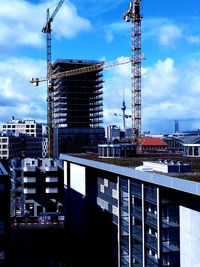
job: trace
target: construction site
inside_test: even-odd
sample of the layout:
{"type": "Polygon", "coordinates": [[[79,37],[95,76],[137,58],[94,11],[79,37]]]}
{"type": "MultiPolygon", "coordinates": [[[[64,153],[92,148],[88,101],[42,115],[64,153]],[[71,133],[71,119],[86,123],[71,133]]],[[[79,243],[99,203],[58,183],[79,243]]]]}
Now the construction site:
{"type": "MultiPolygon", "coordinates": [[[[64,197],[62,205],[54,205],[57,209],[62,206],[63,218],[62,229],[47,226],[42,235],[39,222],[34,226],[30,219],[28,227],[28,236],[24,230],[24,245],[20,238],[22,229],[16,224],[16,230],[12,247],[14,262],[20,261],[20,255],[24,256],[25,244],[33,240],[27,257],[35,257],[29,266],[81,267],[79,266],[98,267],[106,266],[113,267],[181,267],[198,266],[200,259],[199,252],[200,237],[199,233],[200,213],[199,201],[200,191],[199,183],[200,179],[199,159],[200,155],[200,136],[186,134],[180,135],[167,135],[162,138],[146,137],[142,134],[142,81],[141,68],[143,57],[141,51],[142,22],[143,18],[141,14],[141,0],[132,0],[127,11],[122,10],[121,19],[126,23],[131,23],[130,40],[131,38],[130,56],[127,60],[107,62],[102,60],[66,59],[58,59],[52,62],[52,24],[65,0],[60,0],[52,13],[47,9],[46,22],[42,30],[46,38],[46,73],[45,77],[32,78],[29,82],[38,87],[42,81],[47,83],[47,89],[48,160],[58,160],[63,172],[62,180],[56,177],[55,168],[51,170],[44,164],[46,175],[42,169],[43,182],[40,178],[39,192],[34,187],[36,176],[33,172],[32,159],[28,164],[25,179],[26,191],[30,193],[30,199],[34,191],[39,193],[39,198],[43,190],[52,203],[53,193],[59,198],[61,194],[55,187],[56,182],[62,182],[61,186],[64,197]],[[131,120],[130,138],[115,139],[106,140],[103,124],[103,92],[104,86],[103,71],[124,64],[130,64],[130,114],[126,114],[126,107],[123,93],[122,111],[121,115],[114,112],[114,116],[122,116],[123,126],[125,132],[127,117],[131,120]],[[34,250],[38,243],[39,253],[34,250]]],[[[27,260],[25,256],[20,266],[27,266],[27,260]]],[[[39,204],[38,210],[42,208],[39,204]]],[[[58,204],[56,199],[54,203],[58,204]]]]}
{"type": "MultiPolygon", "coordinates": [[[[191,155],[199,155],[200,152],[198,148],[190,147],[189,142],[194,145],[199,142],[196,138],[189,138],[190,133],[184,133],[181,135],[165,135],[161,139],[147,138],[142,133],[142,87],[141,66],[144,58],[142,51],[142,29],[141,0],[131,1],[128,9],[122,13],[122,19],[126,23],[131,23],[131,33],[130,31],[131,45],[130,49],[131,53],[130,58],[119,61],[108,61],[73,59],[58,59],[52,62],[52,24],[57,14],[62,7],[64,0],[60,0],[51,15],[48,7],[47,12],[47,19],[42,31],[46,36],[47,68],[47,73],[45,77],[33,78],[29,81],[35,86],[39,86],[41,82],[47,82],[47,114],[48,136],[48,156],[58,158],[60,153],[87,153],[91,155],[99,156],[100,160],[108,161],[116,160],[112,158],[136,156],[135,162],[131,163],[136,166],[140,162],[141,164],[143,159],[151,157],[155,159],[163,158],[180,159],[182,155],[186,156],[191,155]],[[130,98],[131,114],[126,114],[126,107],[123,90],[122,114],[113,113],[113,115],[122,117],[124,131],[130,131],[129,138],[125,138],[117,139],[117,143],[125,143],[120,145],[113,144],[111,148],[109,143],[114,141],[105,137],[105,130],[103,126],[103,91],[104,87],[103,72],[108,69],[117,67],[126,64],[130,64],[130,98]],[[131,123],[130,130],[126,126],[126,119],[130,119],[131,123]]],[[[195,169],[198,169],[197,164],[195,164],[195,169]]],[[[119,163],[125,161],[122,158],[119,163]]],[[[191,161],[185,158],[187,162],[191,161]]]]}
{"type": "Polygon", "coordinates": [[[68,59],[56,60],[53,64],[51,53],[51,35],[52,29],[51,25],[57,13],[65,1],[60,0],[51,16],[48,8],[47,11],[47,21],[41,32],[46,33],[47,61],[47,76],[43,78],[32,78],[30,82],[37,86],[43,81],[47,81],[47,105],[48,137],[48,153],[50,157],[54,156],[58,157],[59,153],[79,153],[88,151],[93,152],[97,152],[97,145],[101,143],[105,143],[105,133],[102,125],[103,121],[103,69],[110,68],[123,64],[131,63],[131,114],[129,117],[131,118],[132,138],[131,142],[137,144],[141,134],[141,42],[141,22],[142,18],[140,14],[140,1],[135,1],[134,3],[130,3],[130,7],[128,11],[124,13],[123,18],[126,22],[132,22],[132,33],[131,31],[132,45],[131,50],[132,54],[129,60],[108,62],[91,60],[66,60],[68,59]]]}

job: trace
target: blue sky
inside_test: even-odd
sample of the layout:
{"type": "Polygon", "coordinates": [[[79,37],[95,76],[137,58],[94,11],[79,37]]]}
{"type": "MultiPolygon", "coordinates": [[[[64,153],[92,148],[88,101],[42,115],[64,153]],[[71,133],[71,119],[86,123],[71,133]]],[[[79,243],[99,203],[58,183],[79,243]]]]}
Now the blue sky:
{"type": "MultiPolygon", "coordinates": [[[[200,3],[195,0],[168,1],[154,0],[142,0],[141,11],[143,15],[142,26],[142,52],[145,58],[142,62],[142,131],[149,131],[155,133],[172,132],[174,128],[174,120],[178,120],[180,130],[195,129],[200,128],[200,34],[200,3]]],[[[17,119],[35,119],[39,121],[46,121],[46,83],[41,83],[39,87],[33,87],[29,82],[30,77],[42,77],[46,75],[46,40],[44,35],[41,31],[46,19],[46,9],[50,8],[51,15],[59,1],[49,0],[14,0],[8,1],[0,0],[1,7],[0,12],[0,117],[0,123],[10,121],[13,115],[17,119]]],[[[85,0],[69,1],[65,0],[55,17],[52,26],[52,60],[60,58],[106,60],[106,61],[123,59],[131,56],[131,23],[126,23],[122,18],[123,14],[129,7],[129,1],[123,0],[85,0]]],[[[104,70],[104,126],[115,124],[122,127],[122,117],[112,115],[116,112],[120,115],[124,89],[127,109],[125,113],[130,114],[130,65],[129,64],[104,70]]],[[[126,124],[130,127],[130,119],[126,119],[126,124]]]]}

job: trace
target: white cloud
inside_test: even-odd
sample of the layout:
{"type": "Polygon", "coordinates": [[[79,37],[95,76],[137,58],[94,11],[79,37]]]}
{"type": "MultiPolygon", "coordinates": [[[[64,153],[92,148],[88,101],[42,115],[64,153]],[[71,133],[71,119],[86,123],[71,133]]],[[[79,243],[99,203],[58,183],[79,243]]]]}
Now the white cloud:
{"type": "Polygon", "coordinates": [[[89,20],[81,17],[78,15],[76,7],[68,1],[67,0],[67,5],[63,4],[62,8],[60,9],[58,14],[54,22],[54,29],[56,33],[57,36],[61,37],[70,38],[76,36],[79,32],[84,31],[88,31],[92,26],[89,20]]]}
{"type": "Polygon", "coordinates": [[[110,43],[114,40],[114,36],[111,32],[107,32],[105,37],[107,42],[110,43]]]}
{"type": "Polygon", "coordinates": [[[171,98],[175,92],[174,93],[173,88],[177,85],[179,81],[179,77],[175,68],[173,59],[169,58],[165,59],[167,60],[161,61],[163,60],[158,60],[154,66],[150,67],[147,68],[143,70],[143,86],[142,95],[144,99],[148,99],[148,102],[154,101],[156,100],[170,97],[171,98]]]}
{"type": "MultiPolygon", "coordinates": [[[[54,9],[50,9],[50,17],[55,8],[55,1],[46,1],[41,4],[33,4],[24,0],[16,0],[8,1],[0,0],[0,6],[1,4],[0,13],[0,47],[13,47],[23,45],[38,47],[42,46],[45,40],[42,32],[41,31],[46,22],[46,10],[50,7],[54,6],[54,9]]],[[[78,15],[75,6],[69,2],[63,4],[56,16],[53,27],[56,36],[68,38],[75,36],[78,32],[91,29],[90,21],[78,15]]]]}
{"type": "Polygon", "coordinates": [[[200,37],[198,36],[193,36],[195,35],[191,36],[193,35],[189,36],[186,36],[186,39],[188,43],[193,44],[200,44],[200,37]]]}
{"type": "Polygon", "coordinates": [[[40,77],[44,70],[46,66],[46,62],[41,60],[34,60],[26,58],[13,58],[15,57],[0,62],[0,77],[1,81],[0,86],[0,121],[5,123],[5,120],[9,120],[13,116],[20,119],[36,119],[44,121],[46,120],[46,83],[42,84],[38,87],[33,87],[29,81],[31,77],[40,77]]]}
{"type": "MultiPolygon", "coordinates": [[[[161,128],[161,124],[165,125],[170,120],[172,125],[174,119],[183,120],[189,117],[188,127],[197,126],[197,121],[200,116],[199,106],[200,98],[200,81],[199,77],[200,67],[200,62],[197,61],[189,62],[180,69],[176,70],[174,60],[170,58],[163,60],[158,60],[153,66],[147,67],[142,69],[142,130],[149,130],[152,132],[158,132],[161,128]],[[194,120],[195,124],[191,124],[194,120]]],[[[27,119],[31,118],[41,121],[45,121],[47,116],[46,109],[46,83],[41,83],[39,87],[34,87],[29,82],[29,78],[34,77],[41,77],[46,70],[46,62],[27,58],[11,58],[4,61],[0,62],[0,77],[1,81],[0,88],[0,121],[4,122],[8,120],[13,116],[20,119],[27,119]]],[[[130,72],[130,64],[116,65],[116,66],[104,70],[104,119],[105,125],[116,124],[122,128],[122,116],[115,116],[113,113],[122,114],[121,108],[124,94],[127,109],[125,114],[131,114],[131,100],[130,93],[131,89],[130,72]]],[[[125,123],[130,127],[132,121],[128,118],[125,123]]],[[[120,56],[116,62],[120,62],[126,58],[120,56]]]]}
{"type": "Polygon", "coordinates": [[[158,34],[160,43],[165,46],[174,46],[175,42],[179,39],[182,38],[182,31],[178,26],[171,24],[163,24],[158,30],[158,34]]]}
{"type": "MultiPolygon", "coordinates": [[[[175,68],[175,61],[171,58],[167,58],[164,60],[159,60],[153,65],[142,69],[142,131],[160,132],[162,124],[163,129],[169,129],[169,123],[171,124],[171,128],[173,131],[173,122],[176,118],[181,121],[190,118],[187,122],[187,128],[197,127],[197,121],[200,117],[199,103],[200,101],[200,80],[199,76],[200,70],[200,61],[185,62],[185,65],[175,68]]],[[[123,65],[110,70],[106,78],[104,94],[105,124],[116,124],[120,126],[122,125],[122,118],[120,117],[111,116],[111,114],[116,113],[120,114],[123,96],[123,88],[125,92],[125,100],[127,108],[126,114],[131,114],[130,107],[131,107],[130,80],[130,66],[123,65]]],[[[127,121],[130,127],[130,120],[127,121]]]]}

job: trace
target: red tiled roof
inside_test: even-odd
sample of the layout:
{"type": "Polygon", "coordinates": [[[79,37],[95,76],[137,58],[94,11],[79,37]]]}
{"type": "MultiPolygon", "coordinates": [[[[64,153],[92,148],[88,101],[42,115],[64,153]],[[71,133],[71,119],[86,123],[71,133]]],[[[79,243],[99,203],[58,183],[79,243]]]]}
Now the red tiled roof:
{"type": "Polygon", "coordinates": [[[167,146],[167,142],[166,144],[162,139],[155,137],[146,137],[142,139],[140,144],[143,146],[167,146]]]}

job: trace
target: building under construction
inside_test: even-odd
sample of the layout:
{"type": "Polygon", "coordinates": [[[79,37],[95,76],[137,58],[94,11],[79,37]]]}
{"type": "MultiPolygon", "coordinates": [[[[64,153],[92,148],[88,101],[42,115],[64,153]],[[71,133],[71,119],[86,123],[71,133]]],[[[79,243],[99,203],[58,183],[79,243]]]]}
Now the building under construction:
{"type": "Polygon", "coordinates": [[[82,68],[91,66],[91,71],[67,76],[53,80],[52,102],[52,126],[54,130],[54,156],[58,157],[60,153],[76,153],[90,151],[97,151],[97,144],[104,142],[105,137],[104,128],[101,126],[103,122],[103,78],[102,69],[94,70],[92,66],[103,62],[99,61],[87,60],[56,60],[52,66],[52,74],[56,75],[66,71],[71,71],[82,68]]]}

